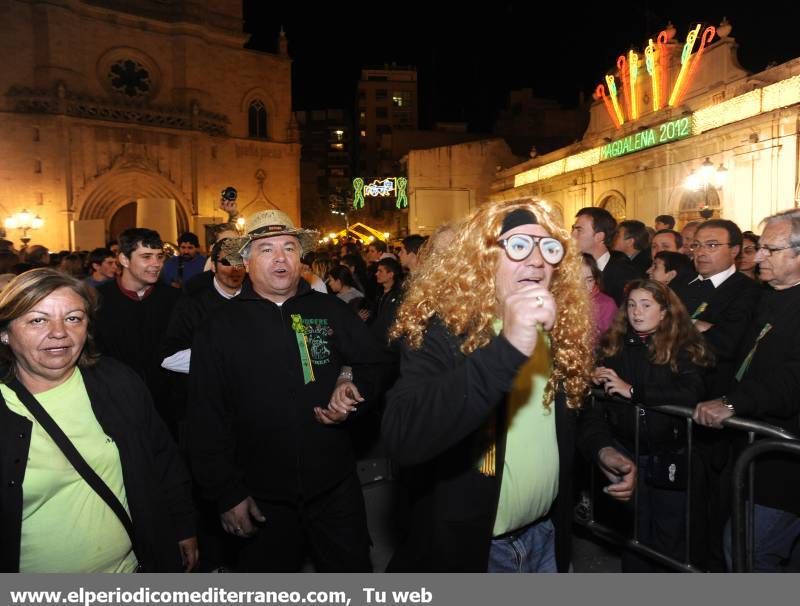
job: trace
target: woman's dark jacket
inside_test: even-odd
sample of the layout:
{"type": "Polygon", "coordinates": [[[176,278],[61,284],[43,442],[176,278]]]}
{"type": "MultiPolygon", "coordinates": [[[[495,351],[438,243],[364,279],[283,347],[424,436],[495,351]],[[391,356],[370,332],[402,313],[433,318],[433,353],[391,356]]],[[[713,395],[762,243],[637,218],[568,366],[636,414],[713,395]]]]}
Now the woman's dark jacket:
{"type": "MultiPolygon", "coordinates": [[[[477,464],[489,443],[489,427],[506,428],[506,400],[518,370],[528,359],[500,335],[466,357],[460,350],[462,340],[452,334],[436,317],[429,322],[420,350],[403,347],[400,378],[388,393],[381,434],[390,458],[403,469],[401,473],[409,491],[409,510],[408,530],[389,565],[388,571],[486,572],[494,522],[498,505],[505,451],[505,430],[498,430],[496,438],[496,476],[490,477],[478,472],[477,464]]],[[[556,555],[559,572],[568,570],[570,557],[572,494],[572,466],[574,447],[574,415],[566,406],[565,395],[559,394],[554,405],[559,455],[559,495],[550,512],[556,531],[556,555]]]]}
{"type": "MultiPolygon", "coordinates": [[[[93,366],[80,369],[95,416],[103,429],[115,442],[119,452],[128,504],[134,527],[134,550],[142,570],[150,572],[179,572],[182,568],[178,541],[195,536],[190,476],[163,422],[154,409],[150,394],[136,373],[120,362],[103,357],[93,366]]],[[[19,567],[23,492],[22,487],[33,425],[28,419],[12,412],[0,396],[0,542],[0,572],[17,572],[19,567]]],[[[73,524],[75,520],[64,520],[64,524],[73,524]]]]}
{"type": "Polygon", "coordinates": [[[635,445],[636,404],[643,408],[640,418],[640,450],[641,454],[671,452],[682,449],[685,445],[685,419],[649,410],[648,407],[668,404],[693,407],[704,397],[704,369],[692,363],[683,351],[678,354],[677,372],[673,372],[669,364],[657,365],[649,360],[649,336],[644,340],[629,330],[624,339],[622,348],[614,355],[599,361],[598,365],[613,369],[621,379],[633,386],[634,395],[629,404],[596,399],[593,405],[586,408],[580,418],[578,443],[582,453],[590,460],[594,460],[600,449],[620,443],[632,453],[635,445]]]}

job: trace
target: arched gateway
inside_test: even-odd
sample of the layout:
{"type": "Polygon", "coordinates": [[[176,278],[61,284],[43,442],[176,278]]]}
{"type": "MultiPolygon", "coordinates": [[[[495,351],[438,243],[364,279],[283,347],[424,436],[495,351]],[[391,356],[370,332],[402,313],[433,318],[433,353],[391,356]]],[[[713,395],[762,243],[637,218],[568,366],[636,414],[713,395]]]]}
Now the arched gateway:
{"type": "MultiPolygon", "coordinates": [[[[79,205],[78,218],[82,221],[103,219],[107,235],[114,238],[124,229],[136,226],[136,199],[163,199],[165,215],[169,214],[169,207],[174,200],[177,233],[189,231],[190,227],[191,205],[182,191],[173,183],[161,174],[147,168],[129,166],[110,170],[91,180],[79,194],[78,199],[79,205]]],[[[169,233],[161,233],[162,238],[168,241],[174,241],[177,234],[169,233]]],[[[140,225],[158,229],[159,225],[140,225]]]]}

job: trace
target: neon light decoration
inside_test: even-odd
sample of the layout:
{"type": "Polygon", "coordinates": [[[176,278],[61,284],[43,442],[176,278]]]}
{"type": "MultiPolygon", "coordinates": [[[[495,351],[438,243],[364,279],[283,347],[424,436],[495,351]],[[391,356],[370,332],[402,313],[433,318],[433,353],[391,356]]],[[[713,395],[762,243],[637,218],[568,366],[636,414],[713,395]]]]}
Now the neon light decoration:
{"type": "Polygon", "coordinates": [[[682,89],[687,78],[687,74],[691,59],[691,53],[702,25],[698,24],[695,29],[690,31],[687,37],[681,56],[681,67],[670,97],[669,105],[673,107],[677,105],[680,98],[682,89]]]}
{"type": "Polygon", "coordinates": [[[617,117],[618,127],[625,123],[625,119],[618,101],[616,84],[613,75],[606,75],[606,80],[609,90],[613,107],[617,117]]]}
{"type": "Polygon", "coordinates": [[[631,104],[631,90],[627,60],[624,54],[617,58],[617,66],[623,86],[624,99],[626,114],[629,119],[632,119],[631,104]]]}
{"type": "MultiPolygon", "coordinates": [[[[716,33],[716,28],[712,26],[708,26],[703,32],[700,39],[700,45],[694,58],[692,59],[689,72],[687,78],[687,82],[693,80],[704,51],[705,47],[714,37],[716,33]]],[[[679,97],[678,101],[680,101],[679,97]]]]}
{"type": "Polygon", "coordinates": [[[646,70],[651,80],[652,106],[654,111],[658,111],[660,104],[659,75],[656,63],[656,48],[651,37],[649,40],[648,45],[645,49],[645,62],[646,70]]]}
{"type": "Polygon", "coordinates": [[[363,208],[365,203],[365,197],[388,197],[394,195],[397,197],[396,204],[398,209],[404,207],[408,207],[407,190],[408,179],[404,177],[393,177],[382,179],[377,179],[367,185],[361,177],[358,177],[353,180],[354,194],[354,209],[363,208]]]}
{"type": "Polygon", "coordinates": [[[397,189],[397,193],[396,206],[399,209],[408,207],[407,188],[408,179],[404,177],[398,177],[396,180],[397,189]]]}
{"type": "Polygon", "coordinates": [[[638,93],[637,88],[639,55],[631,49],[628,55],[628,59],[630,87],[630,110],[631,112],[630,119],[635,120],[639,118],[638,99],[638,93]]]}
{"type": "Polygon", "coordinates": [[[666,30],[662,30],[657,37],[657,55],[660,87],[659,88],[659,107],[665,107],[667,99],[667,94],[669,59],[666,46],[669,40],[669,36],[666,30]]]}
{"type": "Polygon", "coordinates": [[[605,88],[603,84],[599,84],[595,91],[595,99],[602,99],[605,107],[608,114],[617,129],[621,126],[618,119],[610,100],[606,95],[605,88]]]}
{"type": "Polygon", "coordinates": [[[688,117],[681,117],[613,141],[601,147],[599,161],[608,160],[656,146],[692,136],[692,120],[688,117]]]}
{"type": "Polygon", "coordinates": [[[354,209],[363,208],[365,203],[364,192],[364,181],[361,177],[357,177],[353,180],[354,194],[353,205],[354,209]]]}
{"type": "Polygon", "coordinates": [[[376,197],[387,197],[391,195],[395,192],[395,180],[392,178],[388,178],[383,180],[376,180],[365,186],[364,190],[365,196],[376,197]]]}
{"type": "MultiPolygon", "coordinates": [[[[689,31],[681,54],[681,66],[671,92],[667,90],[669,78],[669,51],[667,45],[669,37],[665,29],[659,33],[655,42],[650,38],[644,50],[646,70],[650,78],[652,94],[652,110],[657,111],[668,105],[674,107],[679,105],[689,84],[696,74],[706,46],[710,44],[716,34],[716,29],[710,25],[703,31],[697,51],[693,56],[693,51],[702,26],[698,24],[695,28],[689,31]]],[[[638,96],[639,64],[640,55],[635,50],[630,50],[627,55],[620,55],[617,60],[617,67],[624,91],[625,113],[621,110],[614,78],[608,74],[605,78],[609,90],[612,112],[601,83],[595,90],[595,98],[602,100],[616,128],[620,128],[625,122],[626,116],[629,121],[637,120],[642,115],[638,96]]]]}

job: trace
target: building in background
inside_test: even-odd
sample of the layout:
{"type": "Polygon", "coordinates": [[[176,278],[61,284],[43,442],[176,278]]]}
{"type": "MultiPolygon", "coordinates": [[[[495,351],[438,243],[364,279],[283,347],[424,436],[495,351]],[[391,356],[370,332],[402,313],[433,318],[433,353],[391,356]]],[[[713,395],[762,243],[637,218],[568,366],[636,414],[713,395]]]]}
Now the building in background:
{"type": "Polygon", "coordinates": [[[676,215],[680,226],[690,220],[713,216],[733,220],[743,229],[757,229],[762,217],[797,205],[800,198],[798,183],[800,104],[800,57],[751,75],[738,64],[731,24],[725,20],[717,28],[697,26],[680,42],[674,27],[669,26],[638,48],[619,56],[616,70],[597,85],[588,128],[580,141],[499,172],[491,190],[493,199],[508,199],[526,195],[544,198],[561,210],[568,226],[579,207],[604,206],[619,219],[635,218],[650,224],[658,214],[676,215]]]}
{"type": "Polygon", "coordinates": [[[482,203],[489,199],[492,183],[498,171],[519,163],[520,158],[512,154],[510,147],[502,138],[485,138],[480,140],[424,149],[416,149],[408,152],[407,165],[409,184],[408,232],[429,235],[441,224],[460,220],[468,216],[482,203]]]}
{"type": "Polygon", "coordinates": [[[298,222],[300,144],[291,111],[291,65],[285,36],[281,35],[277,55],[244,49],[248,36],[242,32],[242,0],[124,0],[6,0],[0,4],[0,54],[4,59],[0,87],[0,219],[25,208],[44,219],[44,229],[32,235],[33,241],[55,249],[94,248],[133,224],[154,227],[169,241],[187,229],[203,235],[205,225],[223,220],[226,215],[217,209],[220,191],[227,186],[237,187],[242,214],[277,206],[298,222]]]}
{"type": "Polygon", "coordinates": [[[359,174],[377,178],[385,176],[386,163],[392,160],[383,152],[382,137],[398,131],[419,129],[417,72],[415,67],[398,67],[394,65],[387,65],[380,69],[363,69],[358,83],[357,106],[357,121],[359,132],[357,155],[357,170],[359,174]]]}
{"type": "Polygon", "coordinates": [[[500,111],[493,129],[493,134],[504,139],[516,155],[534,157],[570,144],[581,138],[586,129],[589,119],[589,111],[582,94],[576,109],[565,109],[556,101],[550,99],[536,98],[531,88],[510,91],[507,107],[500,111]]]}
{"type": "Polygon", "coordinates": [[[323,229],[326,233],[342,222],[331,215],[332,208],[342,208],[349,198],[352,202],[353,154],[353,133],[352,123],[348,113],[340,109],[324,109],[322,110],[296,111],[294,115],[298,128],[302,145],[301,162],[301,211],[303,225],[323,229]]]}

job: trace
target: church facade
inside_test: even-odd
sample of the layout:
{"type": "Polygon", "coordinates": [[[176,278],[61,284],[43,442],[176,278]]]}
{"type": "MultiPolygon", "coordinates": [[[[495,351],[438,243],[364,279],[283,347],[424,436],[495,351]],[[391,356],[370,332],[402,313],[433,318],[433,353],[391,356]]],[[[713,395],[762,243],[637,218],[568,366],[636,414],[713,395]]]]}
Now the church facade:
{"type": "MultiPolygon", "coordinates": [[[[300,143],[291,110],[291,62],[282,33],[275,55],[243,48],[249,37],[243,33],[241,0],[184,0],[176,3],[157,0],[0,0],[0,56],[5,58],[0,75],[0,220],[24,209],[44,219],[44,228],[28,235],[36,242],[57,250],[99,247],[129,226],[157,228],[165,240],[174,242],[180,232],[191,230],[203,239],[207,226],[224,221],[227,215],[218,208],[220,191],[229,185],[239,190],[239,211],[245,215],[267,208],[280,208],[299,223],[300,143]]],[[[19,235],[9,230],[6,237],[16,241],[19,235]]]]}

